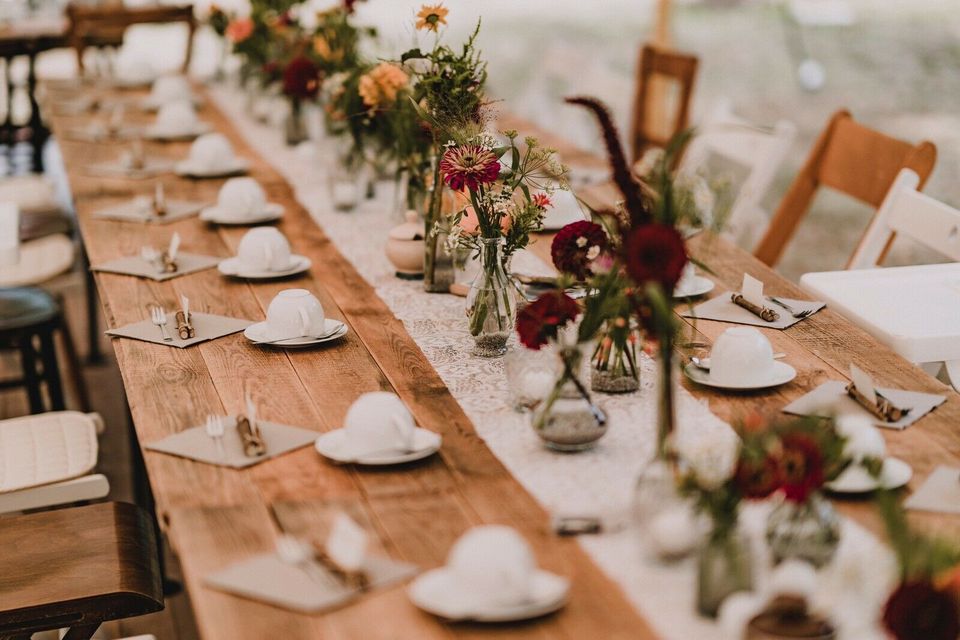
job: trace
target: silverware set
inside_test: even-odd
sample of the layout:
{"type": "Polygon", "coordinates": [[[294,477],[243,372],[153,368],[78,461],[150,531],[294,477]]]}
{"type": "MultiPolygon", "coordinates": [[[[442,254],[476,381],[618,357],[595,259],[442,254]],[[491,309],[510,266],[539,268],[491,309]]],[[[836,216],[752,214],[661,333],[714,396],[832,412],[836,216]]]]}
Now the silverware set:
{"type": "Polygon", "coordinates": [[[225,455],[223,444],[223,438],[225,431],[224,419],[222,416],[208,415],[206,420],[205,427],[206,435],[213,440],[217,449],[219,457],[222,459],[225,455]]]}
{"type": "Polygon", "coordinates": [[[782,308],[792,315],[795,319],[802,319],[811,315],[816,310],[810,309],[802,310],[798,310],[784,302],[780,299],[774,296],[768,296],[767,299],[774,304],[782,308]]]}
{"type": "Polygon", "coordinates": [[[151,322],[155,325],[159,327],[164,341],[170,343],[173,339],[166,329],[167,321],[167,315],[164,309],[159,306],[153,306],[150,308],[151,318],[151,322]]]}

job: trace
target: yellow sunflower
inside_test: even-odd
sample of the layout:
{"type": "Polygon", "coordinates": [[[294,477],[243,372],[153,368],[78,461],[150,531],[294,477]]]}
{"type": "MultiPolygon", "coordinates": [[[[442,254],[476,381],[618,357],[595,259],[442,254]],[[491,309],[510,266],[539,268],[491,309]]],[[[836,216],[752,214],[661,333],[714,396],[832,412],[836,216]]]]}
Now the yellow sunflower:
{"type": "Polygon", "coordinates": [[[435,5],[423,5],[417,15],[416,28],[430,30],[437,32],[440,26],[447,24],[446,17],[450,11],[441,4],[435,5]]]}

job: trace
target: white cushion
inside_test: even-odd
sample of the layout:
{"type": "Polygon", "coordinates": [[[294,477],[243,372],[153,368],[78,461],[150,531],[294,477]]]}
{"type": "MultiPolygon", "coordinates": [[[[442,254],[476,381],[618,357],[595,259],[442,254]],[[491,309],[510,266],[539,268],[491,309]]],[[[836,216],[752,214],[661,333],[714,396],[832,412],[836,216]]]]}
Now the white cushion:
{"type": "Polygon", "coordinates": [[[19,248],[19,261],[11,265],[0,266],[0,287],[9,287],[41,284],[71,269],[75,261],[75,245],[69,237],[63,234],[55,234],[22,243],[19,248]]]}
{"type": "Polygon", "coordinates": [[[90,416],[81,412],[61,411],[0,421],[0,492],[7,492],[61,481],[87,474],[94,468],[97,460],[98,447],[95,420],[90,416]]]}

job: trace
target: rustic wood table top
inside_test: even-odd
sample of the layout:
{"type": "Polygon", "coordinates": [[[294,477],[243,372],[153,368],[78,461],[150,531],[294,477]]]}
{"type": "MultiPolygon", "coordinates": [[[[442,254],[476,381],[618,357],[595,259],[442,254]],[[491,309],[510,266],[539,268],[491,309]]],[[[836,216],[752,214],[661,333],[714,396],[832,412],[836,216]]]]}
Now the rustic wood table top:
{"type": "MultiPolygon", "coordinates": [[[[312,536],[323,530],[330,510],[341,505],[368,527],[386,553],[428,568],[441,564],[454,540],[472,524],[501,523],[515,527],[531,542],[541,566],[573,579],[570,603],[555,616],[496,630],[515,638],[646,638],[654,635],[621,593],[574,541],[552,535],[546,513],[493,456],[405,328],[296,201],[290,187],[264,159],[256,156],[230,122],[207,100],[200,116],[228,137],[272,200],[288,210],[279,226],[297,253],[310,257],[314,265],[308,274],[291,280],[257,284],[227,280],[211,269],[160,284],[102,272],[95,275],[109,328],[146,318],[146,306],[157,301],[171,309],[180,295],[187,295],[195,309],[259,320],[279,289],[305,287],[320,297],[328,316],[346,321],[352,330],[342,343],[305,351],[282,351],[253,346],[238,334],[182,350],[125,339],[113,342],[141,446],[202,422],[205,415],[240,411],[245,391],[252,394],[264,419],[325,431],[339,427],[350,404],[364,391],[393,390],[406,402],[420,425],[444,435],[440,456],[400,468],[367,471],[327,464],[309,447],[238,472],[149,451],[143,452],[160,519],[179,557],[203,638],[420,638],[481,637],[489,627],[444,623],[414,608],[400,586],[369,595],[347,608],[316,616],[298,615],[210,590],[201,583],[205,575],[253,553],[272,549],[278,532],[270,514],[271,505],[289,530],[312,536]]],[[[768,332],[776,351],[784,351],[799,374],[796,380],[775,392],[729,396],[691,387],[724,420],[754,407],[774,411],[827,378],[843,378],[851,360],[888,385],[949,394],[948,402],[903,433],[885,433],[891,453],[911,462],[916,472],[914,488],[937,463],[958,463],[960,455],[960,396],[902,359],[829,309],[785,332],[768,332]]],[[[164,245],[173,231],[181,232],[184,250],[226,257],[234,254],[245,229],[208,227],[196,217],[161,226],[92,219],[92,212],[139,194],[151,194],[155,183],[89,177],[82,171],[85,164],[116,158],[123,145],[62,141],[62,146],[84,243],[93,264],[138,252],[142,244],[164,245]]],[[[772,293],[799,296],[797,288],[737,248],[704,237],[693,241],[694,250],[714,269],[720,282],[737,283],[745,270],[763,279],[772,293]]],[[[164,176],[167,197],[215,201],[222,180],[198,181],[164,176]]],[[[147,144],[148,154],[185,158],[188,143],[147,144]]],[[[840,510],[877,530],[867,504],[843,503],[840,510]]],[[[91,121],[88,116],[54,116],[54,132],[91,121]]],[[[699,322],[697,328],[708,342],[726,327],[719,322],[699,322]]],[[[946,516],[922,518],[935,525],[958,525],[946,516]]],[[[541,241],[536,250],[549,252],[549,242],[541,241]]],[[[563,156],[571,163],[575,150],[563,156]]]]}

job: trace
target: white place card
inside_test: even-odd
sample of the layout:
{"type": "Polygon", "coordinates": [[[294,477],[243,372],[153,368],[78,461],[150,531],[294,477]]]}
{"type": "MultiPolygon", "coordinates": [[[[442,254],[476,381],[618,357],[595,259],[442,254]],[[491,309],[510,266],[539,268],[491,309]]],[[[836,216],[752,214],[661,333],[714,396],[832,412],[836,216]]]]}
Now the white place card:
{"type": "Polygon", "coordinates": [[[953,514],[960,514],[960,468],[953,468],[941,465],[935,469],[917,491],[907,498],[904,504],[907,509],[953,514]]]}
{"type": "Polygon", "coordinates": [[[365,530],[345,513],[341,512],[335,516],[329,536],[325,544],[325,552],[336,565],[347,572],[356,572],[363,568],[367,552],[368,542],[368,535],[365,530]]]}
{"type": "Polygon", "coordinates": [[[763,282],[758,279],[753,277],[746,273],[744,273],[742,285],[741,289],[741,293],[747,301],[757,306],[762,308],[766,306],[766,302],[763,293],[764,287],[763,282]]]}
{"type": "Polygon", "coordinates": [[[855,365],[850,363],[850,371],[851,379],[858,392],[873,405],[877,405],[877,398],[873,380],[867,373],[855,365]]]}

